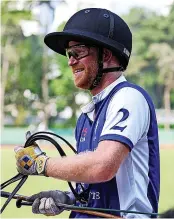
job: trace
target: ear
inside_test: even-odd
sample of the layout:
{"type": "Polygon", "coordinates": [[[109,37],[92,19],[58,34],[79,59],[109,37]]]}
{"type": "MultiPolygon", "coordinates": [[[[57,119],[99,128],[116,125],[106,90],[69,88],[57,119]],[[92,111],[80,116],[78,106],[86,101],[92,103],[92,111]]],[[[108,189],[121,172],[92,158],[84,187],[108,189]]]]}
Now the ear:
{"type": "Polygon", "coordinates": [[[104,48],[103,51],[103,62],[110,61],[112,57],[113,56],[111,51],[108,49],[104,48]]]}

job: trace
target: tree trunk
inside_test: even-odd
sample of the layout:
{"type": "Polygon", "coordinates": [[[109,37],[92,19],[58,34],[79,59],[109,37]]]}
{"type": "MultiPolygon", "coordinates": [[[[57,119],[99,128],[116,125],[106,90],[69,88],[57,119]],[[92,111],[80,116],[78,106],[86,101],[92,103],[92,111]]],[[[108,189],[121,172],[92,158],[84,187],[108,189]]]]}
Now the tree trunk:
{"type": "Polygon", "coordinates": [[[7,80],[7,76],[9,68],[9,62],[7,58],[6,59],[6,54],[4,51],[4,55],[2,61],[2,77],[0,89],[0,97],[1,109],[0,118],[1,124],[1,128],[5,127],[4,126],[4,106],[5,102],[4,104],[5,89],[7,80]]]}
{"type": "Polygon", "coordinates": [[[45,127],[46,130],[48,127],[48,123],[49,117],[50,117],[48,108],[49,98],[49,93],[48,80],[47,76],[48,70],[48,62],[46,54],[46,49],[44,50],[43,59],[43,63],[42,67],[43,71],[42,84],[42,95],[44,106],[44,110],[43,108],[44,114],[44,119],[43,123],[45,127]]]}
{"type": "Polygon", "coordinates": [[[5,89],[7,81],[7,77],[9,69],[8,51],[8,47],[11,43],[12,42],[12,38],[10,37],[8,37],[5,44],[4,49],[2,47],[3,52],[2,61],[2,69],[1,74],[2,78],[0,86],[0,102],[1,106],[0,119],[0,125],[2,129],[4,126],[4,107],[5,103],[4,101],[5,93],[5,89]]]}

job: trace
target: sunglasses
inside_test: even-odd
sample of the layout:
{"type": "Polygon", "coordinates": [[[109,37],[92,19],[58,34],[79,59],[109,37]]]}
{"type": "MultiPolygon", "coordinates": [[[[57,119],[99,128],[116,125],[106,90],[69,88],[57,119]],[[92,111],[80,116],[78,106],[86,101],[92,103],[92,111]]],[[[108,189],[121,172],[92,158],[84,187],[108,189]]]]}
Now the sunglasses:
{"type": "Polygon", "coordinates": [[[79,60],[89,55],[90,50],[91,49],[89,48],[94,46],[90,46],[83,44],[76,44],[76,45],[68,47],[66,50],[66,55],[69,60],[72,57],[76,59],[77,60],[79,60]]]}

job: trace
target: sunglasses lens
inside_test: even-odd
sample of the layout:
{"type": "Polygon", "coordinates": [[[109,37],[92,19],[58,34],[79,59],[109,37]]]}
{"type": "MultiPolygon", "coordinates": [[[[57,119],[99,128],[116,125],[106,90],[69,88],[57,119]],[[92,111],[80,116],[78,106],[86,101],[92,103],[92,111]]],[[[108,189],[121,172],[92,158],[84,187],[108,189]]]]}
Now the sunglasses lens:
{"type": "Polygon", "coordinates": [[[80,59],[85,57],[89,55],[89,48],[87,46],[83,45],[76,45],[71,47],[66,49],[66,54],[69,59],[71,58],[71,56],[77,60],[81,60],[80,59]]]}
{"type": "Polygon", "coordinates": [[[72,50],[68,51],[67,49],[66,54],[67,56],[70,60],[71,56],[76,59],[78,59],[78,54],[74,51],[72,50]]]}

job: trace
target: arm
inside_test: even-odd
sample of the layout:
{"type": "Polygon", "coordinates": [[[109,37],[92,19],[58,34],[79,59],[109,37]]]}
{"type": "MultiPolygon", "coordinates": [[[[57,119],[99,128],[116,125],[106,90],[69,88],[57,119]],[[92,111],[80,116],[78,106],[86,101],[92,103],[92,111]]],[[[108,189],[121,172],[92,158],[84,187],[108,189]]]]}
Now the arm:
{"type": "Polygon", "coordinates": [[[25,175],[45,175],[59,179],[69,181],[89,183],[95,183],[104,182],[109,180],[115,175],[121,164],[128,154],[129,150],[124,144],[116,141],[104,140],[99,143],[97,150],[93,152],[87,152],[69,157],[57,158],[49,158],[45,155],[43,153],[38,146],[30,146],[26,148],[20,147],[15,147],[16,156],[17,164],[17,168],[19,172],[25,175]]]}
{"type": "Polygon", "coordinates": [[[77,155],[69,157],[59,158],[49,158],[46,165],[46,175],[63,180],[70,181],[89,183],[97,183],[107,181],[111,179],[115,175],[121,164],[128,154],[130,150],[125,145],[119,142],[113,141],[105,141],[100,142],[96,151],[92,152],[87,152],[77,155]]]}

